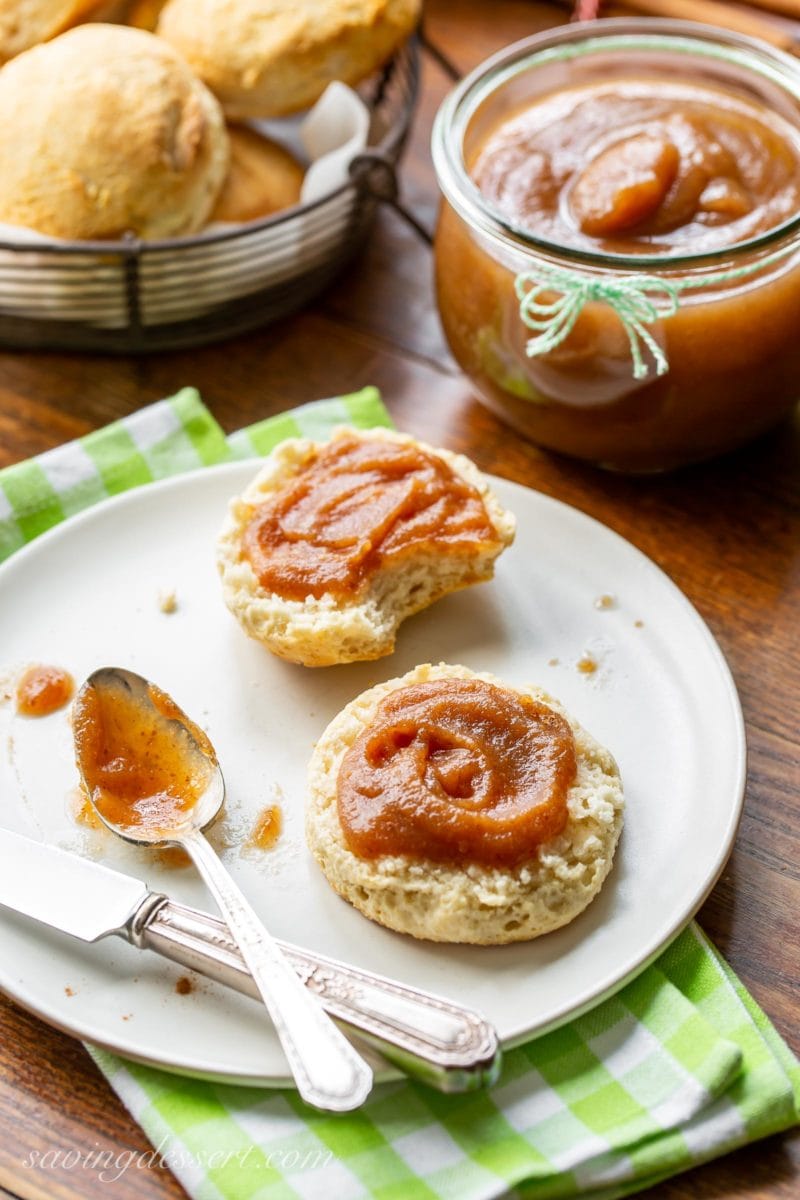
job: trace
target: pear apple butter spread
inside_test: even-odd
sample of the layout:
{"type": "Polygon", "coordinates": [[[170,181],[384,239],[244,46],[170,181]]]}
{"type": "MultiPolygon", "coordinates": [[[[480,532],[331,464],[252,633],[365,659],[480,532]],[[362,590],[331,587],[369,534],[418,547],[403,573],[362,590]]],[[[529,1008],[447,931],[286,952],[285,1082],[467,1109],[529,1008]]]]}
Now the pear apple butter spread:
{"type": "Polygon", "coordinates": [[[101,691],[87,685],[78,693],[73,709],[73,729],[78,763],[86,789],[96,810],[113,824],[153,832],[179,825],[207,788],[216,761],[213,748],[205,735],[162,690],[150,683],[150,698],[161,716],[187,727],[209,757],[188,753],[181,740],[168,732],[169,727],[160,721],[153,721],[146,710],[130,700],[122,689],[101,691]]]}
{"type": "MultiPolygon", "coordinates": [[[[436,281],[440,315],[452,352],[485,403],[538,445],[621,471],[660,471],[729,451],[768,429],[792,409],[800,392],[800,75],[795,89],[774,87],[743,61],[720,67],[710,38],[678,38],[682,57],[672,56],[672,38],[645,34],[610,51],[601,36],[572,63],[536,63],[505,81],[502,75],[469,123],[454,114],[436,142],[439,178],[445,197],[436,237],[436,281]]],[[[578,31],[571,37],[577,47],[594,34],[578,31]]],[[[611,23],[603,36],[616,43],[611,23]]]]}
{"type": "Polygon", "coordinates": [[[16,683],[16,700],[17,710],[21,715],[37,717],[49,715],[61,708],[71,699],[74,689],[74,682],[69,673],[58,667],[36,664],[26,669],[16,683]]]}
{"type": "Polygon", "coordinates": [[[470,171],[483,196],[514,223],[558,245],[622,254],[710,252],[745,241],[788,220],[800,210],[800,145],[797,132],[783,118],[754,101],[699,82],[627,79],[564,89],[544,97],[502,121],[479,147],[470,171]]]}
{"type": "Polygon", "coordinates": [[[398,932],[433,941],[487,945],[529,940],[568,924],[593,900],[610,871],[623,822],[624,799],[619,770],[610,752],[594,739],[555,698],[534,685],[512,686],[495,676],[445,662],[421,663],[401,676],[375,685],[354,698],[335,716],[317,742],[309,765],[306,822],[307,845],[332,888],[366,917],[398,932]]]}
{"type": "Polygon", "coordinates": [[[576,776],[576,748],[571,727],[559,713],[530,697],[476,677],[433,679],[395,690],[379,703],[375,716],[343,757],[337,780],[338,813],[347,847],[361,858],[400,854],[440,862],[476,863],[488,866],[512,866],[535,856],[538,846],[563,832],[568,819],[567,794],[576,776]]]}
{"type": "Polygon", "coordinates": [[[467,557],[500,541],[478,490],[454,471],[446,461],[415,443],[345,436],[317,448],[307,464],[254,511],[242,537],[243,553],[264,590],[293,601],[322,596],[351,597],[358,594],[378,569],[402,564],[404,560],[427,550],[456,557],[467,557]]]}

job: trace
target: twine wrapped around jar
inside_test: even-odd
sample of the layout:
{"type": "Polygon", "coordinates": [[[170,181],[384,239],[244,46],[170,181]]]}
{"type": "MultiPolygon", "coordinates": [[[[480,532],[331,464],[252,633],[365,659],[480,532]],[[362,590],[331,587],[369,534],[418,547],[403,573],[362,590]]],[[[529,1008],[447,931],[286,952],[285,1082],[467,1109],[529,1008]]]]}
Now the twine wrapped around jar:
{"type": "Polygon", "coordinates": [[[670,280],[647,274],[595,277],[570,268],[539,263],[534,270],[519,273],[515,279],[515,290],[519,303],[520,319],[536,334],[525,343],[528,357],[542,356],[563,343],[572,331],[586,304],[590,302],[604,302],[616,312],[629,340],[634,380],[645,379],[649,371],[642,352],[644,347],[651,352],[658,377],[668,372],[669,364],[666,353],[645,326],[675,315],[679,309],[681,293],[688,290],[712,286],[745,278],[796,252],[796,246],[790,245],[748,265],[690,279],[670,280]]]}

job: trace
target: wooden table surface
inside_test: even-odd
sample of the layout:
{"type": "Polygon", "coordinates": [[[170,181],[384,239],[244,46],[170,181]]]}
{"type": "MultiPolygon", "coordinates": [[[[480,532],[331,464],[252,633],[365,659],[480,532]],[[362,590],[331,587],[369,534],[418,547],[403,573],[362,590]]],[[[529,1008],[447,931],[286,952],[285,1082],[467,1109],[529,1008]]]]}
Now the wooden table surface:
{"type": "MultiPolygon", "coordinates": [[[[541,490],[596,516],[652,557],[686,593],[717,636],[738,683],[747,723],[750,759],[745,813],[733,856],[698,919],[796,1052],[800,1047],[796,1020],[800,957],[797,914],[800,907],[800,738],[797,719],[800,681],[800,426],[796,419],[733,457],[666,477],[625,479],[543,453],[515,437],[477,403],[443,343],[431,292],[429,253],[413,233],[391,212],[380,215],[367,250],[346,276],[306,312],[255,334],[204,349],[139,359],[0,353],[0,466],[88,432],[186,384],[196,384],[226,431],[312,398],[377,384],[400,428],[471,455],[483,468],[541,490]]],[[[33,1150],[146,1151],[150,1148],[80,1046],[0,997],[0,1194],[51,1200],[87,1200],[111,1193],[122,1200],[179,1197],[185,1193],[169,1173],[154,1166],[128,1171],[111,1186],[88,1171],[26,1169],[25,1158],[33,1150]]],[[[800,1150],[795,1136],[771,1138],[642,1193],[652,1200],[789,1200],[800,1195],[800,1150]]],[[[427,35],[463,72],[500,46],[563,19],[558,9],[525,0],[433,0],[427,6],[427,35]]],[[[436,189],[428,152],[432,116],[450,84],[439,64],[425,55],[420,109],[404,167],[404,199],[430,228],[436,216],[436,189]]]]}

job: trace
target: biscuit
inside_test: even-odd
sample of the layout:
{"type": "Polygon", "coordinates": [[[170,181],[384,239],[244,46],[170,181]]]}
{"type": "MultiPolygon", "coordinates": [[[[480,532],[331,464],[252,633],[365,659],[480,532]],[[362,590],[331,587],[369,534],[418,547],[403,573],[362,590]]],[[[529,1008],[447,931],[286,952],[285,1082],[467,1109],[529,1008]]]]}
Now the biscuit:
{"type": "Polygon", "coordinates": [[[228,131],[230,146],[230,163],[227,177],[210,218],[210,222],[247,222],[291,207],[299,203],[304,171],[292,154],[281,145],[245,126],[230,126],[228,131]]]}
{"type": "Polygon", "coordinates": [[[462,866],[395,854],[366,860],[353,854],[346,844],[337,808],[337,780],[343,757],[373,719],[379,703],[395,689],[439,678],[478,678],[502,687],[508,687],[490,674],[478,674],[458,666],[424,664],[400,678],[380,684],[361,694],[333,719],[318,742],[309,765],[305,836],[313,855],[332,888],[368,918],[398,932],[437,942],[499,944],[528,940],[564,926],[582,912],[599,891],[610,870],[622,826],[624,804],[619,771],[611,754],[590,736],[553,698],[534,686],[512,689],[543,703],[565,717],[572,729],[577,751],[577,775],[567,797],[568,818],[563,833],[540,845],[535,857],[512,868],[489,867],[473,863],[462,866]]]}
{"type": "Polygon", "coordinates": [[[164,7],[166,0],[133,0],[125,14],[125,22],[129,25],[151,32],[155,32],[160,14],[164,7]]]}
{"type": "Polygon", "coordinates": [[[173,49],[151,34],[122,26],[91,23],[76,28],[13,59],[0,72],[0,222],[31,228],[52,236],[71,239],[113,239],[129,233],[145,238],[165,238],[194,232],[205,224],[224,182],[228,167],[228,136],[219,104],[173,49]]]}
{"type": "Polygon", "coordinates": [[[502,508],[480,472],[467,458],[417,442],[413,437],[383,429],[359,432],[340,427],[331,438],[352,437],[417,446],[444,461],[457,477],[471,485],[479,495],[496,536],[479,554],[450,556],[436,549],[419,553],[392,569],[378,569],[363,593],[345,599],[329,594],[292,600],[264,590],[242,550],[242,538],[256,508],[299,474],[314,456],[320,444],[304,439],[287,439],[276,448],[241,497],[234,498],[217,544],[217,558],[225,602],[248,635],[261,642],[278,656],[310,667],[379,658],[393,651],[398,627],[403,620],[450,592],[492,578],[495,558],[513,541],[515,522],[513,516],[502,508]]]}
{"type": "Polygon", "coordinates": [[[286,115],[313,105],[333,79],[354,85],[380,67],[413,30],[420,13],[422,0],[183,0],[168,0],[159,18],[157,32],[184,56],[196,73],[217,95],[227,115],[234,119],[286,115]]]}
{"type": "Polygon", "coordinates": [[[49,40],[90,15],[100,7],[106,0],[0,0],[0,65],[36,44],[49,40]]]}

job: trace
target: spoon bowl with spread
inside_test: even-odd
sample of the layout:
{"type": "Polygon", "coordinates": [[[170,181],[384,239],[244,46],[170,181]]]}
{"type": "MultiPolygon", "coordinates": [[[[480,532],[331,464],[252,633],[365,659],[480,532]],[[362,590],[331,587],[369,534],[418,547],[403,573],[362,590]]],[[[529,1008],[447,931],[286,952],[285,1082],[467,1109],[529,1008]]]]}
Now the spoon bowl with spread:
{"type": "Polygon", "coordinates": [[[218,816],[225,797],[224,781],[214,748],[207,736],[162,689],[132,671],[108,666],[95,671],[82,686],[73,705],[73,730],[76,758],[84,789],[100,819],[113,832],[130,843],[153,846],[179,846],[188,853],[210,889],[251,972],[275,1026],[301,1096],[316,1108],[346,1112],[364,1102],[372,1085],[372,1071],[301,982],[264,925],[226,871],[203,832],[218,816]]]}

